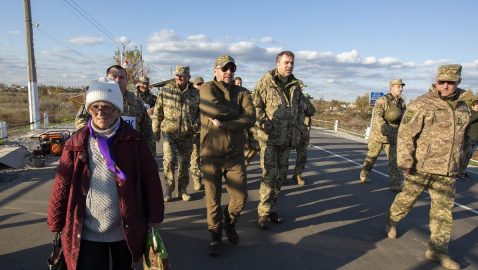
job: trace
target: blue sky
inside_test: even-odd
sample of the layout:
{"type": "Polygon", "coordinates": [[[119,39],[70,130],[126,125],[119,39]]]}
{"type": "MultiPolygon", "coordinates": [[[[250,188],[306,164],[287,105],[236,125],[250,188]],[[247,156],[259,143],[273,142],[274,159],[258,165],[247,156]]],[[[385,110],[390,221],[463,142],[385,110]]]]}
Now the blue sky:
{"type": "MultiPolygon", "coordinates": [[[[274,68],[275,55],[282,50],[290,50],[296,53],[294,74],[309,86],[305,90],[317,98],[354,101],[356,97],[371,91],[388,91],[388,81],[394,78],[402,78],[406,84],[404,95],[410,99],[426,92],[439,64],[459,63],[463,65],[462,88],[478,90],[478,1],[408,0],[395,1],[349,0],[321,1],[317,0],[275,1],[199,1],[184,1],[68,0],[31,0],[33,20],[40,25],[34,31],[34,38],[38,83],[83,86],[91,80],[104,74],[105,68],[113,63],[113,54],[118,45],[112,39],[123,42],[129,47],[142,46],[146,65],[151,69],[150,76],[153,81],[169,78],[171,67],[178,65],[190,65],[192,76],[202,76],[207,80],[212,79],[212,64],[217,55],[232,54],[238,65],[237,76],[243,77],[246,87],[253,89],[259,78],[268,70],[274,68]],[[112,40],[92,26],[72,8],[75,3],[110,32],[112,40]]],[[[0,20],[0,82],[26,84],[27,80],[23,0],[3,2],[0,20]]]]}

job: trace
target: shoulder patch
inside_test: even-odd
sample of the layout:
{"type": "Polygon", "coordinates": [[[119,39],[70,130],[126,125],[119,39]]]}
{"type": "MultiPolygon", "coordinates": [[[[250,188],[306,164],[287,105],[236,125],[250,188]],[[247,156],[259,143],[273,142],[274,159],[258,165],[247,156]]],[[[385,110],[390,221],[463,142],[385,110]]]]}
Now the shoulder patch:
{"type": "Polygon", "coordinates": [[[404,115],[402,119],[402,124],[406,124],[415,116],[416,112],[417,111],[411,110],[407,110],[404,115]]]}

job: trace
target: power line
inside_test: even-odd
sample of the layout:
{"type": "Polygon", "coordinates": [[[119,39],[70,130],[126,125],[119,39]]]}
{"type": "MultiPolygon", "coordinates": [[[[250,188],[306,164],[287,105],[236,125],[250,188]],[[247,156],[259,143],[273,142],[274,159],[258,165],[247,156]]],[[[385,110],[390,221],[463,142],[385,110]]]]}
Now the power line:
{"type": "Polygon", "coordinates": [[[59,41],[52,36],[47,33],[46,32],[42,30],[37,26],[36,30],[52,40],[62,46],[66,48],[74,53],[78,56],[82,58],[86,59],[92,62],[95,62],[91,59],[90,59],[84,54],[74,49],[59,41]]]}
{"type": "Polygon", "coordinates": [[[101,32],[107,37],[114,43],[117,45],[122,46],[122,44],[115,40],[113,34],[104,27],[99,23],[90,15],[83,9],[77,4],[71,0],[64,0],[64,2],[77,12],[77,13],[85,19],[92,25],[101,32]]]}

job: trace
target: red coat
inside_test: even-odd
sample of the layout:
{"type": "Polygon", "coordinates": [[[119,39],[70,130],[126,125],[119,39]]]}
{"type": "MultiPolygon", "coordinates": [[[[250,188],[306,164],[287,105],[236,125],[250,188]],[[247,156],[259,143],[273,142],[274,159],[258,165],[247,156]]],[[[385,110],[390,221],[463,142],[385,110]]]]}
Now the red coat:
{"type": "MultiPolygon", "coordinates": [[[[112,150],[116,163],[127,176],[125,184],[117,189],[119,198],[121,217],[126,241],[135,263],[141,258],[144,249],[147,230],[147,223],[159,223],[163,221],[164,215],[164,204],[161,185],[157,165],[146,143],[140,139],[140,135],[122,120],[112,150]]],[[[82,229],[86,206],[86,197],[89,187],[91,174],[88,165],[88,158],[87,144],[89,136],[89,128],[85,126],[74,134],[65,144],[55,178],[49,203],[47,224],[51,232],[62,232],[61,237],[67,268],[71,270],[75,270],[79,253],[82,229]]]]}

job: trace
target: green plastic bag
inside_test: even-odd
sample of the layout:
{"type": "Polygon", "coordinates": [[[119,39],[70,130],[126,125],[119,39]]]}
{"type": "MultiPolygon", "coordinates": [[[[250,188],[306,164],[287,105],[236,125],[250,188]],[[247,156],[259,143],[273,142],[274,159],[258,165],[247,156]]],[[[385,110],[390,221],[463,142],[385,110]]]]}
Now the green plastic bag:
{"type": "Polygon", "coordinates": [[[156,230],[152,227],[148,233],[146,241],[146,246],[144,255],[143,266],[144,270],[168,270],[172,268],[169,262],[169,256],[158,230],[156,230]]]}

